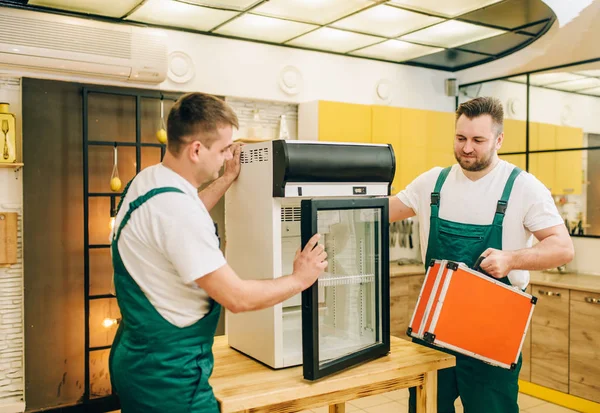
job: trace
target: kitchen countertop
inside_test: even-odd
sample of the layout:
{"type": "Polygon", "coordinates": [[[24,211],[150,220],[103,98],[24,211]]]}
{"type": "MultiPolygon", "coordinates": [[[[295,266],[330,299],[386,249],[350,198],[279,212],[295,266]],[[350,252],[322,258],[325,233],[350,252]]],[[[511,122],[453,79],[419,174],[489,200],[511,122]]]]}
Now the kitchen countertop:
{"type": "Polygon", "coordinates": [[[423,264],[418,264],[420,265],[415,264],[399,265],[395,262],[390,262],[390,277],[398,277],[414,275],[425,275],[425,269],[423,264]]]}
{"type": "MultiPolygon", "coordinates": [[[[530,284],[590,292],[600,293],[600,276],[580,273],[571,273],[561,274],[556,272],[530,271],[530,284]]],[[[423,265],[399,265],[395,262],[390,262],[390,277],[398,277],[418,275],[425,275],[425,270],[423,265]]]]}
{"type": "Polygon", "coordinates": [[[570,273],[564,274],[535,271],[531,271],[530,274],[531,275],[530,284],[540,285],[574,290],[600,293],[600,276],[578,273],[570,273]]]}

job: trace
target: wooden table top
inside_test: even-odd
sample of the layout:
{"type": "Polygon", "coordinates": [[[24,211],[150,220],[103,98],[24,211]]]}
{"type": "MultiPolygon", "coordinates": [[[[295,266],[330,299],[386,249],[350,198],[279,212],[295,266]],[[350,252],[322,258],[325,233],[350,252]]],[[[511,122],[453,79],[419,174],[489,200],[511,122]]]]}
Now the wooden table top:
{"type": "Polygon", "coordinates": [[[252,359],[229,347],[226,336],[215,337],[213,349],[215,360],[214,370],[210,382],[223,413],[244,411],[253,412],[292,412],[351,400],[421,384],[425,373],[455,366],[454,356],[391,336],[391,350],[389,355],[362,364],[314,382],[303,379],[302,366],[275,370],[252,359]]]}

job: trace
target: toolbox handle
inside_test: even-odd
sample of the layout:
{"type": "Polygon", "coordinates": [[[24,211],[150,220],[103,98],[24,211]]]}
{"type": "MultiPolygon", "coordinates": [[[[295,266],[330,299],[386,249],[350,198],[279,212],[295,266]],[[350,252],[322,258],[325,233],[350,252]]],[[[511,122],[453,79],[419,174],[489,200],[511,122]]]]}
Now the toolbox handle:
{"type": "Polygon", "coordinates": [[[561,295],[561,293],[560,292],[556,292],[540,290],[538,292],[543,295],[549,296],[553,296],[560,297],[561,295]]]}
{"type": "Polygon", "coordinates": [[[479,272],[485,275],[493,278],[490,274],[483,270],[480,266],[482,262],[485,258],[484,256],[479,256],[473,267],[474,270],[479,272]]]}

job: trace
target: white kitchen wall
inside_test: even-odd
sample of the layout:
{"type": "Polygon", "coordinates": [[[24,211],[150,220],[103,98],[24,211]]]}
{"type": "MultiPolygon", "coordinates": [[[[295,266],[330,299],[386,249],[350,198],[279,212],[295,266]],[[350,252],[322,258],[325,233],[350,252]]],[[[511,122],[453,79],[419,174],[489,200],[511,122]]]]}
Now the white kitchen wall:
{"type": "MultiPolygon", "coordinates": [[[[23,275],[22,200],[22,172],[7,168],[0,168],[0,212],[18,212],[18,263],[5,268],[0,268],[0,412],[21,412],[25,410],[24,397],[24,354],[23,275]]],[[[0,76],[0,102],[9,102],[11,112],[17,116],[17,139],[20,140],[22,127],[21,120],[21,102],[20,79],[0,76]]]]}

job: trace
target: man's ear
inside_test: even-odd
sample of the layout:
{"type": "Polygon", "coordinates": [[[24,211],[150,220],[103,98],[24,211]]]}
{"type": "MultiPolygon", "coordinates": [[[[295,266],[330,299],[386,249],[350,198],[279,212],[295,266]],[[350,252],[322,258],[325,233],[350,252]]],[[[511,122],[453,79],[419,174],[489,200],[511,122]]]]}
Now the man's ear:
{"type": "Polygon", "coordinates": [[[188,154],[190,158],[190,159],[195,160],[197,161],[200,157],[202,152],[206,149],[202,144],[200,141],[194,141],[189,145],[188,150],[188,154]]]}
{"type": "Polygon", "coordinates": [[[497,150],[500,149],[503,143],[504,135],[503,131],[502,134],[501,132],[497,138],[496,143],[496,148],[497,150]]]}

